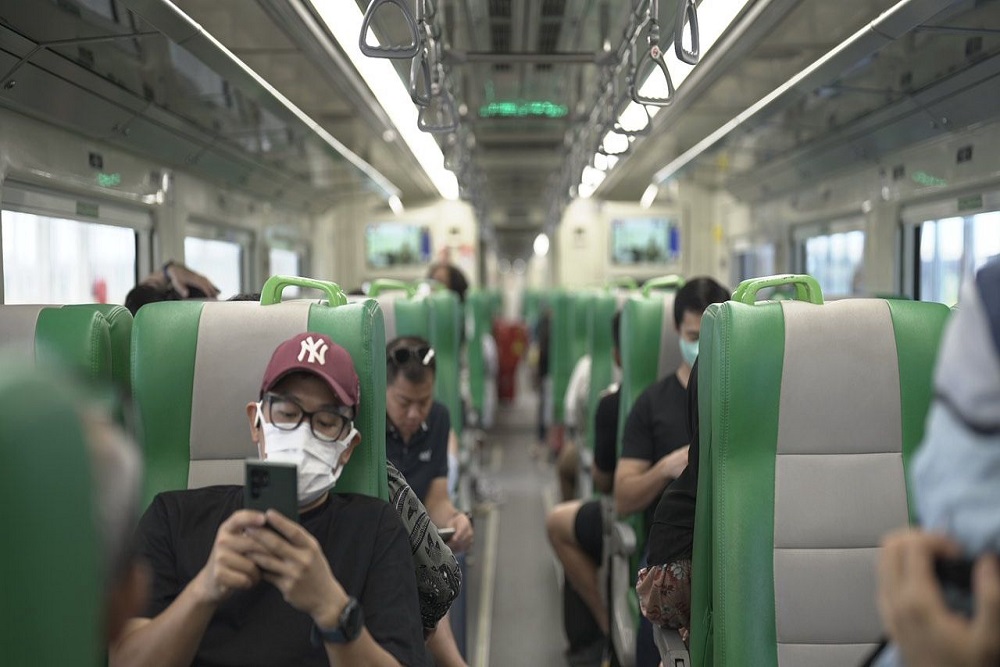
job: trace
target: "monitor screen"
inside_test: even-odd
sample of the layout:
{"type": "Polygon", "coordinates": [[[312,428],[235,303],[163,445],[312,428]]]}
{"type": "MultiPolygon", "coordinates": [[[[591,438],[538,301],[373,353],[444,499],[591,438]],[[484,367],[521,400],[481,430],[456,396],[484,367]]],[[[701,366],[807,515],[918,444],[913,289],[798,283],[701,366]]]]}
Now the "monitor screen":
{"type": "Polygon", "coordinates": [[[650,218],[648,219],[634,219],[614,220],[612,224],[611,257],[612,263],[625,265],[666,263],[678,259],[680,255],[680,237],[679,226],[675,220],[650,218]]]}
{"type": "Polygon", "coordinates": [[[366,256],[369,266],[379,268],[427,264],[431,257],[430,233],[427,227],[401,223],[378,223],[368,225],[366,231],[366,256]]]}

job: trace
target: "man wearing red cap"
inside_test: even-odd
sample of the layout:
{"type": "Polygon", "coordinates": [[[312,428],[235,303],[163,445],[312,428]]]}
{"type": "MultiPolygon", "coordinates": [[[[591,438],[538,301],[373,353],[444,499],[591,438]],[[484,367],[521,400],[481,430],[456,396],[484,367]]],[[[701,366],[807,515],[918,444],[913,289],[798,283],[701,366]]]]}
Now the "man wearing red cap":
{"type": "Polygon", "coordinates": [[[133,619],[111,652],[111,665],[423,665],[423,638],[408,536],[393,508],[381,500],[361,495],[329,493],[362,438],[353,424],[360,398],[359,382],[350,355],[325,335],[305,332],[286,341],[276,349],[266,369],[258,401],[247,404],[251,436],[263,459],[296,464],[298,478],[299,524],[271,510],[265,513],[243,509],[243,487],[221,486],[158,494],[142,519],[138,531],[139,547],[153,569],[152,599],[144,618],[133,619]]]}

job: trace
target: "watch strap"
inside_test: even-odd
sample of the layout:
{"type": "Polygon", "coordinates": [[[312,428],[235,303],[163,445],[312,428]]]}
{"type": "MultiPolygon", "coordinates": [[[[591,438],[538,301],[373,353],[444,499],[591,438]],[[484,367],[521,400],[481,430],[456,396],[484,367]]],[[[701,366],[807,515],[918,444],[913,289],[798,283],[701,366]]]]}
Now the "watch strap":
{"type": "Polygon", "coordinates": [[[311,630],[311,641],[313,645],[320,646],[325,642],[340,644],[352,642],[360,636],[361,630],[364,626],[362,609],[357,599],[353,597],[349,597],[348,601],[340,615],[337,627],[327,629],[321,629],[314,623],[311,630]]]}

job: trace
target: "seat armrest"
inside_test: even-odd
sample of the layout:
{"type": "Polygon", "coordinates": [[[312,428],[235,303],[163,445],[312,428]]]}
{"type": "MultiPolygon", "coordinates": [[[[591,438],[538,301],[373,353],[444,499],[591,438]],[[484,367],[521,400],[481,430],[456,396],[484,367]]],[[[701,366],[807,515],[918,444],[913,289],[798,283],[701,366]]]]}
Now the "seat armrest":
{"type": "Polygon", "coordinates": [[[663,667],[689,667],[691,663],[688,650],[683,641],[678,630],[664,628],[660,626],[654,625],[653,630],[654,641],[660,653],[663,667]]]}
{"type": "Polygon", "coordinates": [[[613,525],[611,536],[612,540],[612,552],[616,555],[627,557],[632,555],[636,551],[637,541],[636,535],[632,527],[625,523],[616,521],[613,525]]]}

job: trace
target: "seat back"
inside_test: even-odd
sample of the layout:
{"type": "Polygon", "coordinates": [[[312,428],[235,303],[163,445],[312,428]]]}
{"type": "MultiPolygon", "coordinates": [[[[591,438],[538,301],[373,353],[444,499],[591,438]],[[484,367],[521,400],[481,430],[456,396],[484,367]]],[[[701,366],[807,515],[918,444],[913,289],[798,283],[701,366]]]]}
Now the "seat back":
{"type": "Polygon", "coordinates": [[[554,424],[562,424],[564,420],[565,397],[571,375],[578,360],[587,353],[589,308],[590,294],[578,294],[561,291],[554,294],[552,300],[552,315],[550,345],[550,373],[552,381],[553,418],[554,424]]]}
{"type": "Polygon", "coordinates": [[[6,538],[0,557],[5,584],[0,599],[0,641],[5,665],[99,665],[104,653],[102,547],[95,520],[96,512],[90,462],[84,431],[75,402],[61,381],[42,376],[31,364],[19,370],[12,361],[0,376],[0,402],[4,407],[4,417],[0,422],[0,446],[8,476],[0,488],[0,518],[6,538]]]}
{"type": "Polygon", "coordinates": [[[361,406],[355,423],[363,438],[335,487],[338,492],[353,492],[387,498],[388,490],[385,469],[385,334],[381,308],[372,300],[349,304],[337,285],[305,279],[274,276],[264,286],[260,303],[179,301],[151,304],[140,310],[135,322],[132,351],[133,394],[147,463],[145,498],[147,504],[157,492],[219,484],[243,484],[243,460],[259,455],[250,437],[245,405],[258,399],[264,368],[279,343],[305,330],[326,334],[350,353],[361,385],[361,406]],[[325,290],[329,302],[280,302],[281,289],[291,285],[325,290]]]}
{"type": "Polygon", "coordinates": [[[588,353],[591,358],[591,372],[588,397],[588,418],[586,428],[586,446],[592,453],[595,446],[594,417],[601,394],[612,382],[614,377],[614,364],[613,355],[614,345],[611,324],[616,313],[628,298],[628,292],[619,290],[600,293],[594,296],[588,311],[587,331],[588,335],[588,353]]]}
{"type": "Polygon", "coordinates": [[[479,415],[480,424],[484,424],[485,412],[488,406],[487,392],[491,383],[495,384],[495,378],[491,374],[487,357],[484,351],[484,340],[487,336],[492,340],[492,328],[494,301],[490,293],[482,290],[474,289],[468,293],[466,303],[466,329],[468,333],[467,356],[469,375],[469,387],[472,406],[479,415]]]}
{"type": "Polygon", "coordinates": [[[908,506],[904,469],[921,437],[931,394],[933,364],[948,309],[939,304],[857,298],[823,305],[818,285],[808,276],[785,276],[744,282],[729,303],[712,305],[703,318],[699,366],[700,455],[693,566],[691,647],[693,662],[700,665],[789,664],[830,665],[856,664],[874,648],[882,632],[873,596],[879,539],[885,532],[908,523],[908,506]],[[794,284],[800,300],[754,303],[756,290],[786,283],[794,284]]]}
{"type": "Polygon", "coordinates": [[[429,339],[436,352],[435,397],[448,408],[453,429],[459,437],[462,433],[463,419],[460,385],[461,304],[456,294],[450,290],[437,289],[425,298],[429,307],[430,325],[429,339]]]}
{"type": "Polygon", "coordinates": [[[64,306],[42,305],[0,305],[0,345],[8,346],[18,353],[29,358],[41,358],[47,355],[57,358],[59,362],[92,380],[105,381],[115,380],[124,388],[128,388],[128,353],[132,322],[131,314],[122,306],[94,304],[64,306]]]}

